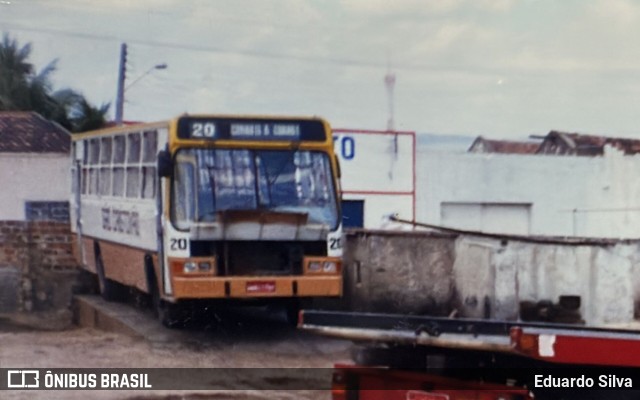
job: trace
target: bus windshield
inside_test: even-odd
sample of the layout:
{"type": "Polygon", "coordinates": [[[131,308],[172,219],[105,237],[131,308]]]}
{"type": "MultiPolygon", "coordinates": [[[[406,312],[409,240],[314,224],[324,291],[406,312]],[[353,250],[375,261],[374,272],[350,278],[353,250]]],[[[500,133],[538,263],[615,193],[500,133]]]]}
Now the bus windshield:
{"type": "Polygon", "coordinates": [[[308,215],[308,223],[325,225],[334,229],[338,224],[338,213],[329,157],[326,153],[314,151],[288,151],[233,149],[192,149],[180,149],[176,155],[176,161],[173,188],[172,214],[174,223],[178,229],[187,229],[194,223],[215,221],[219,212],[227,210],[270,210],[281,212],[302,213],[308,215]]]}

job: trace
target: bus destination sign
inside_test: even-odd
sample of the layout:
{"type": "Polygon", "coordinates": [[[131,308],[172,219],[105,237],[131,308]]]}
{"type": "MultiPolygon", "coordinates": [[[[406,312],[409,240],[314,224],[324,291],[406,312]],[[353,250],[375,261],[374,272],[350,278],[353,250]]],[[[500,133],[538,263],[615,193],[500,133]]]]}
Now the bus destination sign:
{"type": "Polygon", "coordinates": [[[258,139],[263,138],[279,138],[287,140],[300,140],[300,124],[288,124],[276,123],[268,124],[252,123],[248,123],[232,123],[230,126],[230,134],[231,138],[254,138],[258,139]]]}
{"type": "Polygon", "coordinates": [[[211,118],[199,117],[181,117],[178,122],[178,137],[185,139],[230,140],[247,140],[322,141],[327,140],[323,122],[319,120],[280,120],[252,119],[211,118]]]}

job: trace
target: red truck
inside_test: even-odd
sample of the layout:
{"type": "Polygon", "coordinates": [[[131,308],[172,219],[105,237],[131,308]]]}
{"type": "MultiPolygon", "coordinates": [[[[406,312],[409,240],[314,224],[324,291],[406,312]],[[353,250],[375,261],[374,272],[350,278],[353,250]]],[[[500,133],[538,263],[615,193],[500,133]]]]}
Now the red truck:
{"type": "Polygon", "coordinates": [[[542,399],[546,400],[577,399],[640,399],[640,333],[631,330],[590,327],[579,325],[539,322],[503,321],[480,319],[460,319],[424,316],[305,310],[300,313],[299,328],[319,334],[352,340],[360,346],[354,350],[354,365],[336,365],[333,373],[332,400],[491,400],[542,399]]]}

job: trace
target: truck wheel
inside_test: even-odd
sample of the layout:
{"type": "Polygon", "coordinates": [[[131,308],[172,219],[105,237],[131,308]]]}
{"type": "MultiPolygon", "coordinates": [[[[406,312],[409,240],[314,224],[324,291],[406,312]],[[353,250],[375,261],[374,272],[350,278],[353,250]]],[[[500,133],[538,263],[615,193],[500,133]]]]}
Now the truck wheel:
{"type": "Polygon", "coordinates": [[[286,321],[290,326],[297,327],[299,316],[300,310],[312,308],[312,300],[304,298],[300,298],[296,299],[293,299],[287,302],[285,306],[286,321]]]}
{"type": "Polygon", "coordinates": [[[298,317],[300,309],[300,304],[296,301],[292,301],[287,303],[285,307],[285,313],[287,324],[291,326],[296,327],[298,322],[298,317]]]}
{"type": "Polygon", "coordinates": [[[427,367],[427,363],[426,354],[423,350],[413,346],[399,347],[354,346],[351,350],[351,356],[353,360],[357,365],[368,366],[383,366],[400,369],[423,369],[427,367]]]}
{"type": "Polygon", "coordinates": [[[103,261],[102,260],[99,246],[96,242],[94,245],[94,252],[99,291],[102,297],[107,301],[121,301],[124,297],[124,288],[116,282],[106,278],[103,261]]]}

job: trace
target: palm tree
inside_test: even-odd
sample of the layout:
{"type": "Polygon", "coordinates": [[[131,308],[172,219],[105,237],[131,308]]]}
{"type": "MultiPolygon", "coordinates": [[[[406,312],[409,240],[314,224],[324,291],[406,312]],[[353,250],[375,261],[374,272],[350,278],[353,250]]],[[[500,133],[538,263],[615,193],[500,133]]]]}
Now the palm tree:
{"type": "Polygon", "coordinates": [[[105,125],[109,104],[104,104],[100,107],[94,107],[79,93],[71,89],[66,89],[54,91],[50,77],[56,69],[57,60],[52,61],[43,69],[36,74],[35,67],[27,61],[31,53],[31,43],[20,47],[15,39],[11,39],[8,34],[4,34],[0,47],[0,111],[18,110],[27,111],[34,111],[74,132],[99,128],[105,125]]]}
{"type": "Polygon", "coordinates": [[[31,52],[31,45],[28,44],[19,49],[16,41],[11,39],[5,33],[0,48],[0,110],[12,110],[19,109],[28,105],[29,91],[29,85],[28,78],[32,75],[34,70],[33,65],[27,62],[27,60],[31,52]]]}
{"type": "Polygon", "coordinates": [[[95,107],[88,103],[88,102],[82,95],[79,100],[75,105],[70,114],[70,118],[73,132],[82,132],[90,130],[98,129],[105,126],[106,122],[106,115],[110,106],[110,103],[103,104],[99,107],[95,107]]]}

